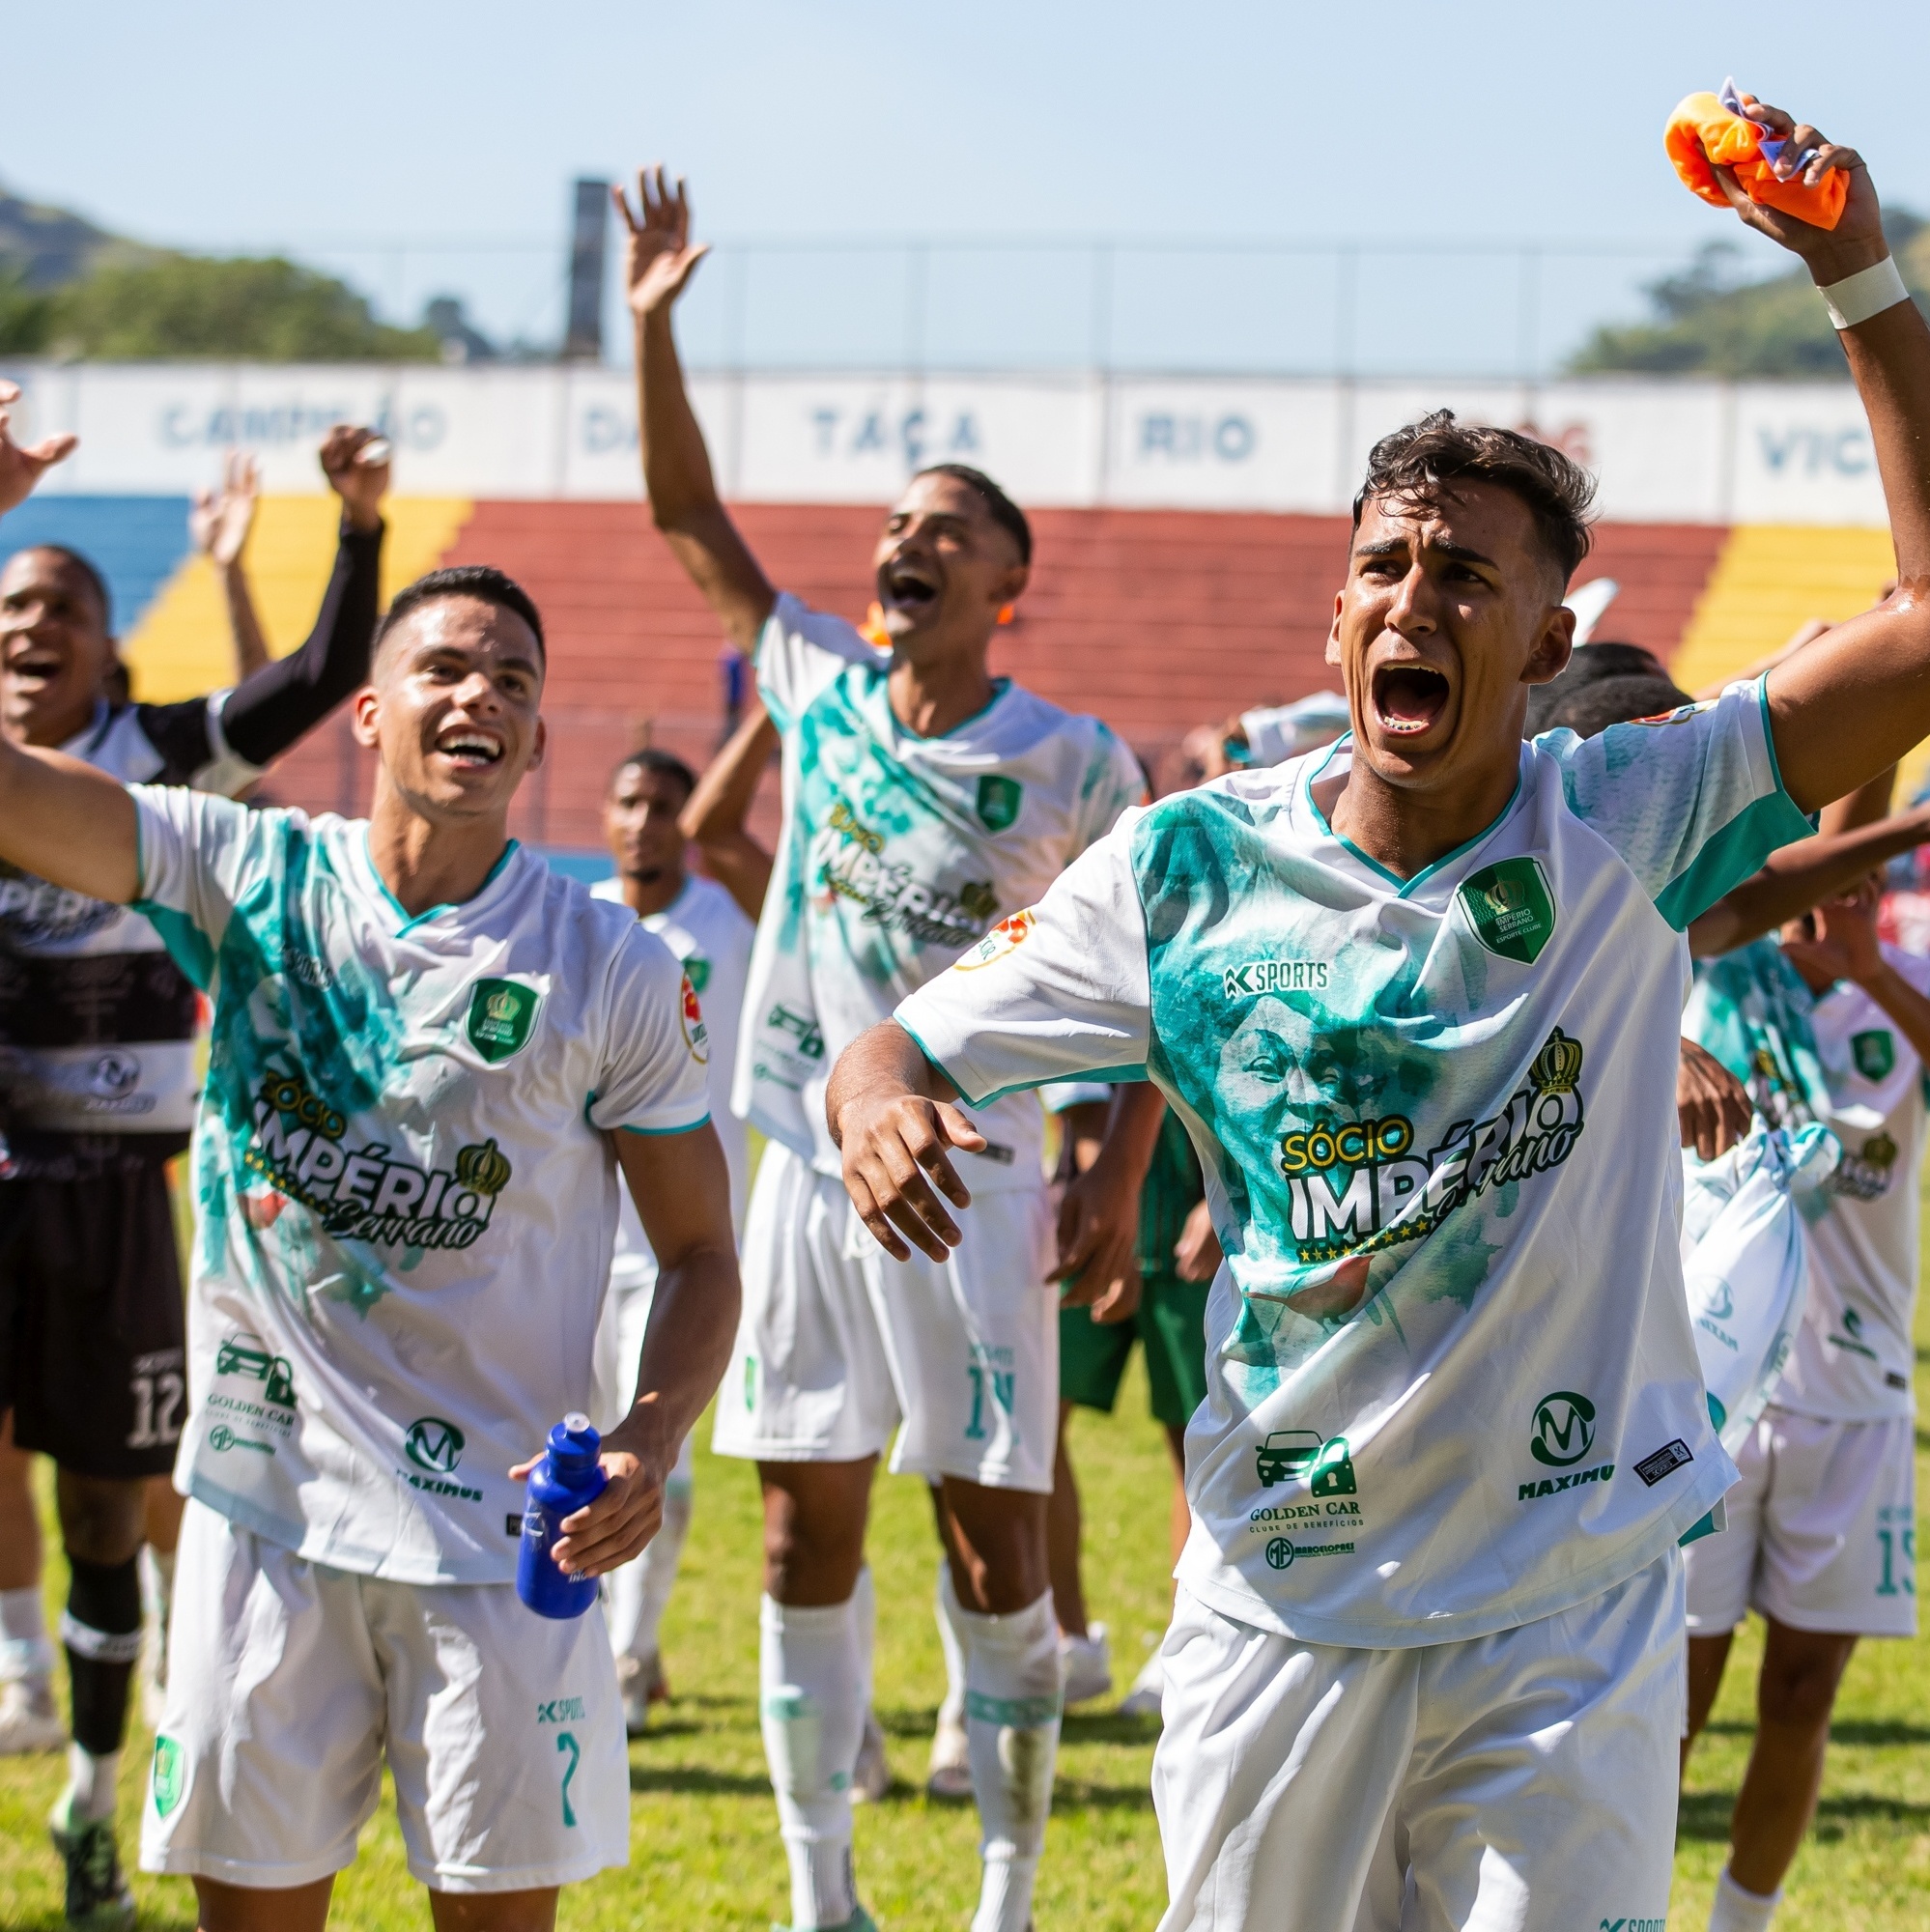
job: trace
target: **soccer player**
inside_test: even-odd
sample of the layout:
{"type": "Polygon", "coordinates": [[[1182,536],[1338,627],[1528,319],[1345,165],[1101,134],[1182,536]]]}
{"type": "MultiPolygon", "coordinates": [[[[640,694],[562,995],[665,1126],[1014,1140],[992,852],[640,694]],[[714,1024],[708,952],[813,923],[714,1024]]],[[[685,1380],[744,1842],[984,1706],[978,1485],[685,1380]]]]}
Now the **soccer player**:
{"type": "Polygon", "coordinates": [[[198,1233],[190,1322],[193,1394],[176,1478],[187,1491],[165,1720],[157,1737],[142,1845],[148,1868],[194,1875],[206,1932],[317,1928],[390,1765],[410,1861],[444,1927],[547,1928],[559,1885],[627,1859],[628,1790],[620,1703],[601,1611],[559,1623],[527,1612],[512,1590],[525,1472],[551,1424],[590,1400],[594,1330],[608,1277],[620,1165],[661,1272],[632,1410],[604,1439],[605,1491],[566,1521],[555,1558],[567,1572],[598,1576],[635,1555],[657,1527],[677,1445],[716,1386],[738,1309],[727,1170],[708,1119],[700,1009],[673,955],[624,908],[600,904],[506,837],[517,783],[543,753],[541,621],[525,592],[497,571],[475,567],[433,573],[395,598],[354,711],[355,735],[381,758],[369,821],[247,810],[190,790],[136,785],[46,754],[0,745],[0,856],[74,894],[145,908],[213,998],[212,1062],[194,1136],[198,1233]]]}
{"type": "MultiPolygon", "coordinates": [[[[736,1042],[754,925],[721,884],[685,869],[686,838],[678,819],[695,788],[695,775],[672,753],[647,747],[623,759],[612,774],[603,806],[604,833],[616,867],[615,877],[593,886],[592,896],[624,904],[679,960],[704,1013],[711,1118],[728,1167],[733,1229],[741,1231],[749,1170],[746,1129],[729,1110],[736,1042]]],[[[693,1439],[686,1435],[666,1488],[663,1525],[639,1557],[610,1575],[610,1632],[628,1733],[636,1737],[647,1727],[648,1706],[670,1695],[657,1641],[691,1522],[693,1500],[693,1439]]],[[[634,1381],[657,1279],[657,1263],[628,1196],[621,1198],[609,1300],[599,1334],[600,1406],[622,1415],[634,1403],[634,1381]]]]}
{"type": "Polygon", "coordinates": [[[1528,688],[1558,673],[1571,649],[1564,587],[1586,547],[1587,478],[1546,445],[1438,414],[1384,439],[1371,457],[1328,647],[1345,673],[1354,730],[1335,751],[1166,799],[1100,841],[1033,908],[846,1050],[826,1095],[854,1207],[889,1253],[945,1254],[971,1195],[954,1163],[985,1141],[957,1103],[1080,1071],[1145,1068],[1190,1128],[1228,1261],[1209,1302],[1208,1392],[1186,1442],[1194,1527],[1182,1564],[1154,1786],[1171,1886],[1167,1927],[1545,1926],[1662,1919],[1668,1904],[1683,1683],[1681,1539],[1736,1480],[1708,1418],[1677,1259],[1674,1091],[1684,925],[1930,726],[1930,333],[1888,260],[1875,195],[1858,156],[1763,108],[1792,165],[1849,176],[1849,207],[1830,233],[1732,196],[1745,219],[1801,256],[1836,309],[1880,458],[1905,589],[1767,675],[1660,723],[1520,742],[1528,688]]]}
{"type": "MultiPolygon", "coordinates": [[[[1133,754],[1094,719],[1072,717],[987,670],[999,612],[1025,590],[1032,540],[1024,515],[987,476],[956,465],[921,472],[887,518],[873,559],[889,655],[871,648],[849,624],[776,592],[721,505],[677,359],[670,311],[704,250],[691,244],[688,201],[659,172],[639,179],[640,211],[615,196],[629,229],[628,288],[637,329],[643,471],[653,517],[738,647],[753,655],[761,700],[782,736],[784,825],[755,946],[738,1067],[737,1107],[769,1136],[746,1221],[746,1310],[718,1412],[717,1448],[757,1460],[765,1499],[766,1551],[761,1664],[763,1722],[799,1929],[868,1924],[853,1886],[849,1787],[869,1697],[869,1626],[861,1574],[869,1490],[878,1457],[896,1430],[894,1464],[940,1484],[968,1648],[968,1724],[985,1865],[975,1932],[1024,1932],[1049,1804],[1060,1711],[1060,1659],[1043,1546],[1057,1396],[1057,1314],[1039,1103],[1029,1095],[986,1105],[979,1158],[985,1211],[959,1254],[888,1268],[852,1222],[823,1116],[824,1081],[839,1048],[1036,895],[1142,791],[1133,754]]],[[[1109,1292],[1115,1251],[1085,1257],[1071,1296],[1109,1292]]]]}
{"type": "MultiPolygon", "coordinates": [[[[13,1253],[0,1279],[0,1411],[11,1407],[14,1443],[51,1456],[71,1579],[62,1630],[73,1696],[70,1782],[55,1815],[71,1915],[121,1897],[111,1818],[130,1672],[143,1641],[138,1554],[150,1514],[149,1483],[172,1467],[185,1404],[182,1291],[165,1163],[185,1149],[194,1110],[197,994],[148,918],[18,871],[0,880],[0,1037],[9,1065],[14,1179],[0,1183],[18,1202],[13,1253]]],[[[374,433],[338,425],[322,443],[322,467],[343,504],[342,537],[321,612],[305,645],[229,691],[171,704],[129,703],[115,696],[118,666],[106,585],[84,556],[51,544],[20,550],[0,570],[0,732],[16,744],[59,749],[120,779],[238,791],[330,711],[365,674],[376,618],[386,465],[360,461],[374,433]]],[[[14,1749],[53,1747],[60,1740],[28,1589],[39,1582],[38,1548],[30,1545],[0,1557],[8,1632],[29,1666],[0,1702],[0,1743],[14,1749]]],[[[25,1457],[9,1454],[0,1469],[25,1511],[25,1457]]],[[[168,1554],[156,1547],[150,1566],[158,1596],[166,1597],[168,1554]]]]}

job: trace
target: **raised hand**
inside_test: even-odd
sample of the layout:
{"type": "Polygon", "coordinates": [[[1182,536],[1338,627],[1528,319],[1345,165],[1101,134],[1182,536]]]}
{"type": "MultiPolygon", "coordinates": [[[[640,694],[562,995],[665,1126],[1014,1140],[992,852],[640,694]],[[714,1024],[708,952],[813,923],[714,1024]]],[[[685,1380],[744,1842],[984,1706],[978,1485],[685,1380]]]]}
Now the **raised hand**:
{"type": "Polygon", "coordinates": [[[1715,166],[1712,171],[1742,220],[1805,261],[1818,284],[1824,287],[1880,262],[1887,252],[1877,194],[1862,157],[1853,149],[1829,142],[1812,125],[1797,123],[1786,110],[1746,99],[1742,111],[1769,135],[1786,143],[1771,168],[1779,179],[1815,186],[1832,170],[1848,176],[1848,196],[1841,218],[1833,230],[1824,230],[1790,213],[1752,201],[1727,167],[1715,166]]]}
{"type": "Polygon", "coordinates": [[[1872,878],[1845,895],[1825,901],[1815,909],[1813,940],[1783,939],[1783,949],[1793,961],[1840,980],[1862,985],[1883,973],[1886,964],[1881,952],[1876,925],[1881,890],[1872,878]]]}
{"type": "Polygon", "coordinates": [[[254,519],[260,484],[259,465],[252,456],[231,450],[226,460],[222,484],[218,494],[204,487],[196,493],[189,515],[189,533],[195,548],[224,571],[238,565],[254,519]]]}
{"type": "Polygon", "coordinates": [[[347,520],[353,528],[365,533],[380,527],[380,504],[390,483],[390,444],[373,429],[337,424],[326,433],[320,450],[321,465],[332,490],[343,499],[347,520]]]}
{"type": "Polygon", "coordinates": [[[625,282],[627,300],[637,320],[667,311],[681,295],[709,245],[690,243],[691,209],[685,179],[678,176],[672,188],[661,164],[638,170],[638,213],[634,213],[621,185],[612,185],[611,199],[626,227],[625,282]]]}
{"type": "Polygon", "coordinates": [[[14,442],[9,426],[10,405],[17,401],[21,392],[16,384],[0,378],[0,514],[5,514],[26,498],[48,468],[67,457],[77,444],[78,437],[71,433],[50,436],[28,447],[14,442]]]}

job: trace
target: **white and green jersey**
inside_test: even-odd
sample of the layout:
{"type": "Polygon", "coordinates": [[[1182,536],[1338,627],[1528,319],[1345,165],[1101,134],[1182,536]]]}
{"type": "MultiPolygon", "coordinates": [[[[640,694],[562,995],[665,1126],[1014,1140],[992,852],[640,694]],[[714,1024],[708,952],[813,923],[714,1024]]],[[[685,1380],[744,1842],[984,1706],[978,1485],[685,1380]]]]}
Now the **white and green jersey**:
{"type": "Polygon", "coordinates": [[[1682,1034],[1702,1046],[1746,1087],[1753,1106],[1769,1125],[1795,1131],[1811,1122],[1827,1122],[1831,1107],[1830,1085],[1821,1063],[1813,1023],[1816,1000],[1774,938],[1766,936],[1726,953],[1697,963],[1682,1024],[1682,1034]]]}
{"type": "MultiPolygon", "coordinates": [[[[733,1225],[741,1232],[749,1179],[748,1131],[730,1111],[737,1040],[754,925],[725,888],[710,878],[691,874],[675,899],[661,912],[644,916],[639,923],[667,947],[680,963],[699,1003],[708,1038],[707,1079],[712,1118],[729,1171],[733,1225]]],[[[642,1286],[655,1279],[655,1265],[628,1189],[619,1189],[619,1226],[610,1281],[617,1287],[642,1286]]],[[[612,877],[591,886],[592,896],[623,905],[621,880],[612,877]]]]}
{"type": "Polygon", "coordinates": [[[1352,739],[1265,772],[1233,776],[1131,815],[1044,896],[898,1009],[898,1019],[970,1100],[1094,1071],[1151,1077],[1190,1130],[1227,1258],[1207,1302],[1207,1397],[1187,1431],[1188,1492],[1195,1524],[1178,1575],[1226,1615],[1315,1642],[1397,1647],[1468,1637],[1553,1614],[1640,1571],[1698,1521],[1735,1478],[1710,1426],[1679,1264],[1680,1161],[1674,1094],[1689,921],[1808,824],[1779,786],[1760,684],[1651,724],[1618,725],[1586,742],[1559,731],[1523,746],[1517,792],[1486,832],[1410,879],[1399,879],[1332,831],[1312,791],[1351,760],[1352,739]]]}
{"type": "MultiPolygon", "coordinates": [[[[1913,1412],[1914,1321],[1918,1274],[1919,1176],[1925,1143],[1924,1065],[1903,1033],[1866,991],[1840,982],[1817,1000],[1812,1023],[1833,1104],[1826,1120],[1841,1144],[1842,1157],[1827,1185],[1828,1211],[1810,1225],[1810,1293],[1792,1356],[1773,1399],[1776,1406],[1827,1420],[1865,1421],[1913,1412]]],[[[1885,945],[1884,958],[1918,991],[1930,995],[1930,961],[1885,945]]]]}
{"type": "Polygon", "coordinates": [[[505,1470],[539,1450],[552,1424],[591,1398],[592,1344],[609,1274],[619,1181],[607,1130],[674,1134],[707,1118],[702,1019],[676,959],[623,908],[605,905],[513,844],[475,897],[409,918],[371,862],[365,823],[243,807],[181,790],[137,786],[142,910],[213,1002],[211,1062],[194,1136],[197,1222],[189,1305],[190,1411],[176,1474],[186,1492],[246,1528],[326,1566],[411,1582],[499,1582],[513,1578],[523,1494],[505,1470]]]}
{"type": "MultiPolygon", "coordinates": [[[[833,1064],[848,1043],[983,936],[999,919],[1031,903],[1145,791],[1135,757],[1097,719],[1068,713],[1004,679],[986,709],[943,737],[922,738],[897,723],[887,696],[888,661],[847,623],[782,594],[759,639],[756,666],[761,696],[782,734],[782,821],[778,857],[753,950],[733,1108],[831,1176],[841,1170],[824,1120],[824,1092],[833,1064]]],[[[975,1190],[1039,1186],[1043,1116],[1036,1099],[990,1104],[977,1122],[992,1146],[967,1162],[975,1190]]]]}

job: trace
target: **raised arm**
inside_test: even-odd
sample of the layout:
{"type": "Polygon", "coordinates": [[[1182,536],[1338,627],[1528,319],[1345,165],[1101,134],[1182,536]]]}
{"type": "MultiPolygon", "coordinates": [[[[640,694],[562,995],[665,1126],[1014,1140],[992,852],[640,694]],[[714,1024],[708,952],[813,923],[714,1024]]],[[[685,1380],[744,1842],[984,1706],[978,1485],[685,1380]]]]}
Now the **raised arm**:
{"type": "Polygon", "coordinates": [[[15,384],[0,379],[0,516],[12,510],[29,495],[46,469],[69,455],[77,444],[78,438],[71,433],[49,436],[33,445],[23,446],[14,442],[9,425],[10,406],[18,400],[21,392],[15,384]]]}
{"type": "Polygon", "coordinates": [[[48,883],[104,901],[127,903],[140,891],[139,849],[134,803],[123,784],[92,767],[56,752],[20,747],[0,733],[0,859],[48,883]]]}
{"type": "Polygon", "coordinates": [[[1784,942],[1784,951],[1793,960],[1855,984],[1863,989],[1895,1024],[1925,1065],[1930,1066],[1930,1001],[1889,964],[1878,941],[1876,923],[1879,895],[1873,883],[1866,883],[1856,891],[1818,907],[1813,940],[1784,942]]]}
{"type": "Polygon", "coordinates": [[[681,830],[700,850],[708,873],[725,888],[753,923],[760,915],[773,867],[773,855],[747,833],[746,823],[760,779],[781,738],[761,701],[752,702],[734,734],[704,771],[679,817],[681,830]]]}
{"type": "Polygon", "coordinates": [[[638,171],[638,211],[634,213],[620,185],[611,194],[626,227],[626,288],[635,325],[639,424],[644,483],[654,522],[721,621],[727,637],[749,655],[775,602],[775,591],[733,525],[718,495],[702,435],[688,397],[672,330],[672,308],[708,247],[690,243],[690,204],[682,177],[670,187],[660,166],[638,171]]]}
{"type": "Polygon", "coordinates": [[[1726,169],[1715,170],[1742,219],[1796,254],[1848,323],[1839,332],[1868,419],[1887,500],[1897,564],[1898,589],[1878,609],[1848,619],[1770,671],[1767,686],[1774,745],[1785,787],[1801,809],[1814,810],[1853,790],[1930,734],[1930,329],[1917,308],[1894,280],[1877,196],[1861,157],[1775,108],[1754,105],[1746,110],[1769,132],[1786,138],[1775,171],[1813,185],[1833,169],[1849,176],[1848,198],[1838,227],[1828,231],[1749,200],[1726,169]]]}
{"type": "Polygon", "coordinates": [[[208,557],[220,582],[228,613],[236,662],[237,684],[268,666],[270,657],[242,560],[258,499],[260,468],[251,456],[232,450],[227,457],[220,490],[197,490],[189,515],[189,533],[196,550],[208,557]]]}
{"type": "Polygon", "coordinates": [[[1930,839],[1930,805],[1847,832],[1822,835],[1783,848],[1771,856],[1763,870],[1737,887],[1689,925],[1688,936],[1692,956],[1708,957],[1731,951],[1802,914],[1848,888],[1886,862],[1930,839]]]}

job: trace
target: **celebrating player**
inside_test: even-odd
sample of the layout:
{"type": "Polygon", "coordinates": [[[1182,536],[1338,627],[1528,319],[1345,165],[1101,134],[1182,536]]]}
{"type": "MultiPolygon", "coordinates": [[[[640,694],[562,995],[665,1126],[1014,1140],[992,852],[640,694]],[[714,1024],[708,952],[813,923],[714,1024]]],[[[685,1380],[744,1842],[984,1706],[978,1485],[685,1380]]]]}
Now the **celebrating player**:
{"type": "Polygon", "coordinates": [[[165,1720],[156,1744],[142,1849],[149,1867],[195,1875],[205,1928],[315,1928],[377,1798],[385,1748],[412,1872],[430,1887],[440,1922],[488,1928],[548,1926],[558,1885],[627,1858],[628,1792],[619,1698],[600,1613],[556,1623],[524,1610],[512,1589],[525,1463],[553,1421],[590,1400],[595,1321],[608,1275],[620,1164],[661,1273],[632,1410],[605,1440],[606,1490],[567,1521],[555,1557],[568,1571],[596,1576],[634,1556],[656,1528],[678,1443],[715,1387],[738,1308],[726,1167],[707,1119],[701,1018],[675,959],[626,909],[600,905],[506,838],[510,798],[542,751],[543,639],[534,605],[500,572],[439,571],[395,599],[353,715],[356,737],[381,757],[368,823],[245,809],[189,791],[133,786],[49,755],[0,746],[0,855],[72,893],[147,909],[213,997],[213,1049],[194,1144],[201,1217],[192,1288],[193,1392],[177,1477],[188,1490],[165,1720]]]}
{"type": "MultiPolygon", "coordinates": [[[[164,1163],[185,1148],[194,1108],[196,989],[164,952],[160,931],[141,915],[16,872],[0,882],[0,1042],[10,1049],[14,1179],[0,1184],[20,1200],[0,1375],[0,1409],[13,1404],[15,1443],[52,1456],[71,1581],[63,1631],[74,1696],[71,1778],[54,1814],[71,1916],[125,1909],[111,1823],[129,1673],[142,1643],[138,1551],[152,1508],[144,1484],[172,1467],[185,1401],[182,1294],[164,1163]]],[[[321,464],[344,509],[335,567],[314,630],[304,646],[227,691],[172,704],[129,704],[121,696],[108,594],[102,578],[79,554],[49,544],[20,550],[0,569],[0,730],[16,744],[57,748],[120,779],[238,791],[322,719],[364,677],[376,619],[386,464],[361,461],[374,434],[338,425],[322,443],[321,464]]],[[[0,1702],[0,1748],[44,1747],[60,1738],[47,1684],[29,1670],[0,1702]]],[[[10,1634],[39,1572],[30,1544],[0,1555],[10,1634]]],[[[151,1591],[164,1611],[171,1555],[156,1548],[151,1591]]],[[[7,1454],[0,1474],[24,1499],[25,1458],[7,1454]]]]}
{"type": "MultiPolygon", "coordinates": [[[[623,904],[674,953],[701,1005],[708,1043],[707,1082],[712,1118],[728,1168],[733,1229],[741,1230],[749,1166],[746,1129],[729,1110],[737,1036],[754,925],[722,885],[687,871],[680,816],[697,782],[690,768],[669,753],[646,748],[626,758],[613,772],[604,804],[604,828],[617,874],[592,888],[592,896],[623,904]]],[[[628,1733],[639,1736],[646,1727],[649,1705],[669,1695],[657,1640],[689,1530],[693,1500],[692,1438],[686,1435],[666,1487],[663,1525],[642,1553],[610,1578],[610,1630],[628,1733]]],[[[628,1197],[621,1198],[610,1294],[599,1338],[599,1379],[610,1388],[600,1406],[626,1413],[634,1400],[634,1380],[655,1290],[658,1265],[628,1197]]]]}
{"type": "Polygon", "coordinates": [[[1806,821],[1930,731],[1930,336],[1887,257],[1876,198],[1859,157],[1762,109],[1795,167],[1848,175],[1849,207],[1831,232],[1731,196],[1744,218],[1802,257],[1834,307],[1880,456],[1904,589],[1755,682],[1661,722],[1520,744],[1528,688],[1558,673],[1571,649],[1564,587],[1586,548],[1587,478],[1548,447],[1436,415],[1383,440],[1371,458],[1328,648],[1345,672],[1354,730],[1337,751],[1162,801],[1078,860],[1040,903],[846,1051],[826,1097],[854,1206],[890,1253],[945,1254],[970,1195],[952,1161],[985,1139],[954,1103],[1082,1070],[1145,1067],[1193,1132],[1228,1262],[1210,1304],[1209,1391],[1187,1438],[1194,1529],[1182,1566],[1154,1782],[1171,1887],[1167,1927],[1426,1922],[1553,1925],[1665,1917],[1683,1681],[1681,1538],[1736,1479],[1712,1431],[1685,1308],[1673,1211],[1681,929],[1806,821]]]}
{"type": "MultiPolygon", "coordinates": [[[[886,521],[874,558],[889,656],[870,648],[850,625],[775,592],[721,505],[674,349],[670,311],[704,250],[690,243],[688,201],[658,173],[639,179],[640,210],[625,205],[645,481],[655,521],[740,648],[754,655],[761,699],[783,737],[785,823],[756,942],[738,1069],[737,1107],[771,1137],[750,1206],[745,1245],[746,1308],[716,1425],[719,1450],[758,1460],[766,1511],[762,1717],[800,1929],[867,1924],[853,1889],[849,1786],[868,1700],[869,1636],[860,1581],[868,1493],[877,1457],[897,1429],[894,1464],[938,1481],[951,1531],[953,1578],[968,1634],[968,1725],[985,1866],[976,1932],[1024,1932],[1049,1803],[1060,1709],[1060,1661],[1043,1545],[1057,1395],[1056,1303],[1036,1099],[987,1104],[977,1161],[987,1205],[960,1251],[889,1269],[855,1241],[823,1116],[824,1081],[838,1049],[1036,894],[1141,792],[1136,761],[1096,720],[1068,716],[986,669],[998,614],[1025,589],[1032,544],[1024,515],[986,476],[955,465],[920,473],[886,521]]],[[[1110,1255],[1072,1293],[1102,1292],[1110,1255]]]]}

